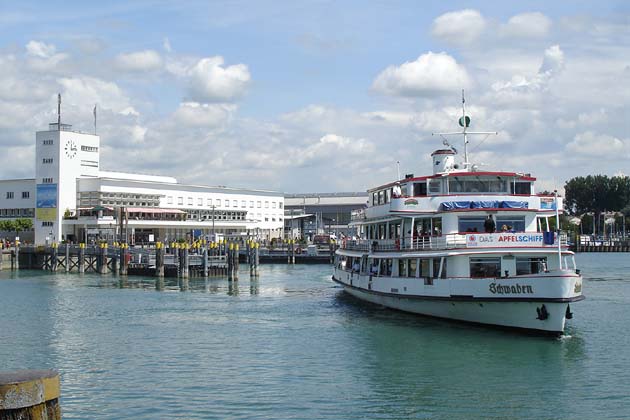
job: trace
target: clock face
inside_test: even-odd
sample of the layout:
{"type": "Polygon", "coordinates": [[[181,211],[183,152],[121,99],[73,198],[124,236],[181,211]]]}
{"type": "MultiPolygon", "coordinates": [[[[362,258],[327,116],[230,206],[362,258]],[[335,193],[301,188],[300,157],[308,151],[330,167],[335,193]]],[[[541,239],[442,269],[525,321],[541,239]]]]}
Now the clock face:
{"type": "Polygon", "coordinates": [[[67,157],[72,159],[76,156],[77,152],[77,147],[75,143],[71,140],[66,141],[65,149],[65,153],[67,157]]]}

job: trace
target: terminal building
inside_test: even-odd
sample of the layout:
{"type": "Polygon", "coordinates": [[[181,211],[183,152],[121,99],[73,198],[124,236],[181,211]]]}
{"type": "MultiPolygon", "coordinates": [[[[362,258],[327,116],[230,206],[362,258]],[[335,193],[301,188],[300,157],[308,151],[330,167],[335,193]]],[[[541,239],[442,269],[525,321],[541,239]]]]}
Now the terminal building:
{"type": "Polygon", "coordinates": [[[367,206],[368,192],[340,192],[332,193],[285,194],[285,230],[288,237],[312,240],[317,235],[350,236],[354,235],[354,229],[349,226],[353,212],[361,211],[367,206]]]}
{"type": "Polygon", "coordinates": [[[0,219],[29,218],[33,220],[33,232],[21,233],[21,240],[42,244],[62,241],[87,242],[103,240],[136,242],[170,241],[203,237],[240,236],[270,239],[283,236],[284,220],[284,198],[281,192],[181,184],[173,177],[102,171],[100,167],[100,139],[98,135],[74,131],[71,125],[61,123],[60,118],[57,123],[50,124],[48,130],[36,132],[35,178],[0,181],[0,219]]]}

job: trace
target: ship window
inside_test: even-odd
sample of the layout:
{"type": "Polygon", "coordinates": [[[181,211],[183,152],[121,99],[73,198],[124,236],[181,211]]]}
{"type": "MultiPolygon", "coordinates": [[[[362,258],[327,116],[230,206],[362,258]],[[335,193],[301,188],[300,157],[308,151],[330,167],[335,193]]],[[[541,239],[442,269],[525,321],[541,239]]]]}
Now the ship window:
{"type": "Polygon", "coordinates": [[[391,276],[392,273],[393,259],[381,259],[380,268],[380,275],[383,276],[391,276]]]}
{"type": "Polygon", "coordinates": [[[470,257],[470,278],[477,278],[500,277],[501,263],[501,259],[498,257],[470,257]]]}
{"type": "Polygon", "coordinates": [[[440,266],[441,258],[434,258],[433,261],[433,278],[446,278],[447,266],[447,262],[445,258],[444,260],[441,276],[440,275],[440,266]]]}
{"type": "Polygon", "coordinates": [[[506,181],[503,179],[487,179],[483,180],[479,179],[463,179],[457,177],[449,178],[449,191],[452,193],[470,193],[487,192],[494,193],[507,191],[506,186],[506,181]]]}
{"type": "Polygon", "coordinates": [[[497,231],[503,231],[505,226],[506,230],[513,232],[525,232],[525,216],[496,216],[496,225],[497,231]]]}
{"type": "Polygon", "coordinates": [[[407,259],[399,259],[399,271],[398,273],[399,277],[406,277],[407,275],[407,259]]]}
{"type": "Polygon", "coordinates": [[[485,218],[481,216],[482,217],[459,217],[458,222],[458,232],[485,232],[484,226],[485,218]]]}
{"type": "Polygon", "coordinates": [[[521,275],[536,274],[544,271],[547,264],[547,258],[545,257],[534,258],[528,257],[516,257],[516,275],[521,275]]]}
{"type": "Polygon", "coordinates": [[[416,277],[417,261],[416,259],[410,259],[408,262],[408,277],[416,277]]]}
{"type": "Polygon", "coordinates": [[[413,186],[413,195],[416,196],[426,196],[427,194],[427,187],[426,182],[421,182],[419,183],[414,183],[413,186]]]}
{"type": "Polygon", "coordinates": [[[384,191],[379,191],[378,194],[378,203],[379,205],[384,204],[385,198],[385,196],[384,191]]]}
{"type": "Polygon", "coordinates": [[[391,201],[392,189],[389,189],[385,190],[385,204],[390,202],[391,201]]]}
{"type": "Polygon", "coordinates": [[[531,195],[531,183],[529,182],[516,182],[510,184],[511,188],[511,192],[512,194],[516,194],[531,195]]]}
{"type": "Polygon", "coordinates": [[[429,183],[429,192],[434,194],[442,192],[441,191],[441,181],[439,180],[431,180],[429,183]]]}
{"type": "Polygon", "coordinates": [[[431,260],[429,259],[422,259],[420,262],[420,277],[430,278],[430,273],[429,268],[430,270],[430,264],[431,260]]]}

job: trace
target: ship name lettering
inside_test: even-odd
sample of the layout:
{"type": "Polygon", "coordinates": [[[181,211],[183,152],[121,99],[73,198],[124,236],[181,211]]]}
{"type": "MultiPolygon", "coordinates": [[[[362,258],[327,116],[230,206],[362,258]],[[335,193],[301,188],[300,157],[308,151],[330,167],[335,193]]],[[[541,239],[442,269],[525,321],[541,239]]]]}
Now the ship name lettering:
{"type": "Polygon", "coordinates": [[[531,285],[522,285],[518,284],[512,285],[503,285],[492,282],[489,286],[489,291],[493,294],[534,294],[533,289],[531,285]]]}

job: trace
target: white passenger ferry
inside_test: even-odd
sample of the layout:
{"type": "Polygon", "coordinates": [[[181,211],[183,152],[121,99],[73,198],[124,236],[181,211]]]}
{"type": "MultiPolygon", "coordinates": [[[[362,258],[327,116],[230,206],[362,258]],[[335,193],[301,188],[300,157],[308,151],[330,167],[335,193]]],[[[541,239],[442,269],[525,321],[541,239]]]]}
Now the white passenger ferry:
{"type": "Polygon", "coordinates": [[[464,160],[459,163],[457,151],[444,140],[448,148],[433,152],[433,175],[418,177],[408,176],[404,179],[369,190],[369,201],[366,209],[352,214],[359,240],[343,240],[336,254],[333,279],[354,297],[388,307],[424,315],[468,322],[529,330],[559,335],[563,333],[566,320],[572,318],[570,304],[584,299],[580,271],[576,269],[573,252],[568,250],[566,236],[553,227],[563,209],[557,194],[536,194],[533,176],[523,173],[482,171],[468,161],[467,144],[469,134],[490,134],[468,132],[470,119],[464,115],[459,121],[463,129],[456,133],[437,133],[441,135],[462,134],[464,139],[464,160]]]}

